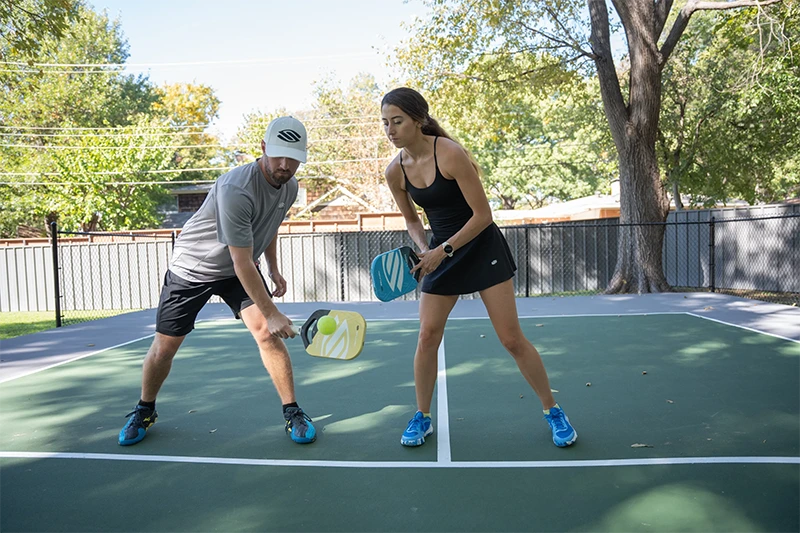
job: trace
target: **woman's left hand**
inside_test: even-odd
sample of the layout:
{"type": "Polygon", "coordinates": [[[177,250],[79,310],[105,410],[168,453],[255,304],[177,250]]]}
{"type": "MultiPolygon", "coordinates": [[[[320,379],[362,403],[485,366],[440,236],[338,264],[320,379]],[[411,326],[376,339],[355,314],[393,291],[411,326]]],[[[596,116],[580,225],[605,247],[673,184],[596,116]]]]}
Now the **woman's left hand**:
{"type": "Polygon", "coordinates": [[[417,253],[420,260],[420,262],[411,269],[412,273],[420,272],[420,279],[426,275],[435,271],[447,255],[444,252],[440,246],[431,250],[417,253]]]}

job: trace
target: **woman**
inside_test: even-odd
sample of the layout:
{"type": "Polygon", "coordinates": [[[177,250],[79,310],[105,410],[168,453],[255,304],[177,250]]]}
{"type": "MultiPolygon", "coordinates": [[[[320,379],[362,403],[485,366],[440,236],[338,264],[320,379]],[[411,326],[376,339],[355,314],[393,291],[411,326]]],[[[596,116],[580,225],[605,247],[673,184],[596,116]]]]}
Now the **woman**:
{"type": "Polygon", "coordinates": [[[508,246],[498,227],[493,223],[491,210],[480,180],[478,167],[467,151],[450,137],[428,113],[428,104],[418,92],[408,88],[397,88],[386,94],[381,103],[382,120],[387,137],[400,151],[384,172],[387,183],[405,220],[409,234],[420,249],[420,262],[413,268],[422,276],[420,308],[420,330],[414,362],[417,411],[402,436],[401,445],[420,446],[433,431],[430,409],[437,373],[437,353],[448,317],[460,294],[479,292],[499,339],[515,360],[522,374],[539,397],[556,446],[565,447],[575,442],[577,434],[552,395],[547,374],[538,352],[522,333],[517,313],[512,280],[516,267],[508,246]],[[426,242],[424,229],[412,201],[424,209],[433,232],[431,243],[426,242]]]}

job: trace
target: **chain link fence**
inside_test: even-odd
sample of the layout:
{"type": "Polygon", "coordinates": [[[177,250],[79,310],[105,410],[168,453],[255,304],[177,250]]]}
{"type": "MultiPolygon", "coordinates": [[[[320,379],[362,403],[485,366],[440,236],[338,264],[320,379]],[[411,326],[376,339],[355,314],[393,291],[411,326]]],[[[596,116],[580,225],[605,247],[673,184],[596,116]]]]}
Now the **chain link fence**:
{"type": "Polygon", "coordinates": [[[137,232],[133,233],[112,233],[59,231],[54,223],[51,227],[54,271],[59,274],[54,277],[56,298],[55,302],[56,326],[67,325],[136,310],[153,308],[158,306],[161,285],[160,278],[153,273],[166,272],[176,237],[176,232],[170,234],[137,232]]]}
{"type": "MultiPolygon", "coordinates": [[[[0,278],[13,279],[3,297],[2,310],[53,310],[59,326],[157,306],[163,277],[170,259],[176,234],[63,232],[53,228],[51,246],[21,251],[0,251],[5,260],[0,260],[0,278]],[[46,265],[47,247],[52,254],[52,267],[46,265]]],[[[669,285],[678,291],[710,291],[800,306],[800,211],[761,217],[710,216],[704,220],[672,220],[664,223],[663,270],[669,285]]],[[[518,297],[603,293],[614,273],[621,230],[635,226],[610,219],[593,221],[501,227],[518,265],[513,287],[518,297]]],[[[279,302],[338,302],[377,301],[371,289],[370,264],[377,254],[412,242],[406,231],[279,234],[279,267],[288,284],[288,292],[279,302]]],[[[419,299],[419,290],[401,297],[407,300],[419,299]]],[[[476,293],[462,298],[476,298],[476,293]]]]}

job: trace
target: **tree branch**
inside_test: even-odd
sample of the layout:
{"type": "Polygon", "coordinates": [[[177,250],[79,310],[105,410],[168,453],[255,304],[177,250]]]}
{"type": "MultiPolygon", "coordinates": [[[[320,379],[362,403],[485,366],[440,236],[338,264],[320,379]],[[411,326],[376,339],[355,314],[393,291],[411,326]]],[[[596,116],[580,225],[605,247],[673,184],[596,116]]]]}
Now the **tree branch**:
{"type": "Polygon", "coordinates": [[[729,2],[715,1],[699,1],[693,2],[695,5],[695,10],[724,10],[745,7],[764,7],[782,1],[782,0],[738,0],[729,2]]]}
{"type": "Polygon", "coordinates": [[[663,68],[686,28],[691,17],[696,11],[705,10],[725,10],[743,7],[763,7],[780,2],[782,0],[736,0],[731,2],[690,0],[680,11],[672,27],[668,36],[661,49],[662,62],[661,64],[663,68]]]}
{"type": "Polygon", "coordinates": [[[623,123],[628,120],[629,114],[624,102],[610,44],[610,31],[607,6],[605,0],[588,0],[591,22],[591,34],[590,41],[598,74],[605,111],[615,143],[618,149],[623,146],[623,123]]]}
{"type": "Polygon", "coordinates": [[[663,30],[674,0],[657,0],[655,7],[655,35],[660,36],[663,30]]]}
{"type": "Polygon", "coordinates": [[[592,53],[586,51],[577,44],[575,44],[568,42],[529,26],[518,20],[515,21],[515,22],[532,33],[539,35],[549,40],[559,44],[561,48],[570,48],[582,55],[592,59],[596,59],[592,53]]]}

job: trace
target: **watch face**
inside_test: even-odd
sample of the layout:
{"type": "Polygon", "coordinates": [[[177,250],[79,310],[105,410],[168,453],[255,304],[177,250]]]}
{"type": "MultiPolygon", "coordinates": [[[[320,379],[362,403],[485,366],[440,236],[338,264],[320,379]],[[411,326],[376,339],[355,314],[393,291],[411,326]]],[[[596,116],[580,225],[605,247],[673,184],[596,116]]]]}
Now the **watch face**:
{"type": "Polygon", "coordinates": [[[443,249],[446,254],[451,254],[453,253],[453,249],[452,245],[448,244],[447,244],[445,245],[444,245],[443,249]]]}

